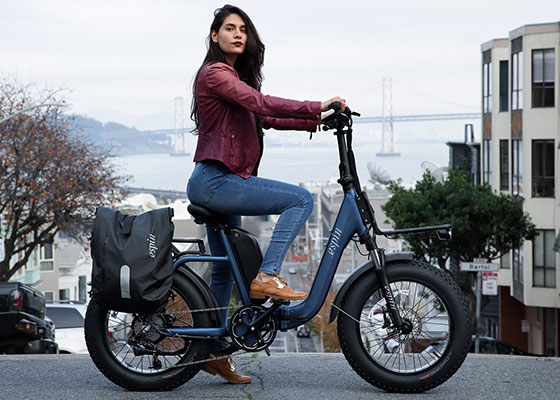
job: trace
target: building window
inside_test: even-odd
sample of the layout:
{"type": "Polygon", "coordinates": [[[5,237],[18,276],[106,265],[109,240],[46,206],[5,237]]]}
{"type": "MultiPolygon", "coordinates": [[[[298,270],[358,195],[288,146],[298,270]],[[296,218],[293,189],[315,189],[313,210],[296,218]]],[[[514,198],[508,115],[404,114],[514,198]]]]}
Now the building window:
{"type": "Polygon", "coordinates": [[[537,236],[533,241],[533,287],[549,287],[556,288],[555,254],[553,247],[555,236],[554,230],[537,230],[537,236]]]}
{"type": "Polygon", "coordinates": [[[50,303],[54,302],[54,292],[50,291],[46,292],[44,292],[45,302],[50,303]]]}
{"type": "Polygon", "coordinates": [[[66,288],[68,289],[60,289],[59,292],[59,300],[62,301],[70,300],[70,289],[66,288]]]}
{"type": "Polygon", "coordinates": [[[554,164],[554,154],[555,150],[554,145],[554,140],[532,140],[532,197],[554,197],[554,183],[555,179],[554,164]]]}
{"type": "Polygon", "coordinates": [[[40,264],[40,271],[54,271],[53,243],[48,243],[41,245],[40,250],[39,260],[40,264]]]}
{"type": "Polygon", "coordinates": [[[500,268],[503,269],[510,269],[510,255],[508,252],[500,257],[500,268]]]}
{"type": "Polygon", "coordinates": [[[491,113],[492,111],[492,65],[490,61],[483,63],[483,113],[491,113]]]}
{"type": "Polygon", "coordinates": [[[506,138],[506,140],[499,140],[499,147],[500,169],[500,190],[509,190],[509,142],[506,138]]]}
{"type": "Polygon", "coordinates": [[[513,249],[512,254],[513,279],[515,281],[519,283],[523,284],[523,244],[519,248],[513,249]]]}
{"type": "Polygon", "coordinates": [[[539,107],[554,107],[555,103],[554,98],[554,88],[555,84],[554,73],[554,49],[540,49],[532,51],[532,106],[536,108],[539,107]]]}
{"type": "Polygon", "coordinates": [[[519,110],[523,109],[523,52],[522,51],[512,54],[512,103],[511,110],[519,110]]]}
{"type": "Polygon", "coordinates": [[[508,106],[508,95],[509,87],[508,82],[509,72],[508,67],[509,69],[508,63],[509,64],[507,60],[503,61],[500,61],[500,65],[499,88],[499,103],[500,101],[499,110],[501,112],[507,112],[509,107],[508,106]]]}
{"type": "Polygon", "coordinates": [[[521,139],[512,139],[512,186],[511,184],[512,195],[516,195],[523,196],[523,151],[522,144],[523,144],[521,139]]]}
{"type": "Polygon", "coordinates": [[[483,183],[491,184],[492,178],[492,163],[491,144],[490,140],[485,139],[483,142],[483,183]]]}

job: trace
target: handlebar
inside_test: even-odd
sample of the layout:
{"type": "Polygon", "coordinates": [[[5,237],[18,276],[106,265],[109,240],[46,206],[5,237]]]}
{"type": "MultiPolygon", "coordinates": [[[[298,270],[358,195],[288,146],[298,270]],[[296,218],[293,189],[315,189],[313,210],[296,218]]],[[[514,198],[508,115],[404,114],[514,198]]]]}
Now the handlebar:
{"type": "Polygon", "coordinates": [[[440,240],[450,240],[452,233],[451,225],[426,226],[422,227],[391,230],[385,231],[380,230],[375,219],[375,213],[366,193],[362,189],[360,185],[356,168],[354,155],[352,149],[352,116],[360,116],[359,113],[351,111],[347,105],[344,111],[340,111],[342,107],[340,102],[336,101],[329,105],[328,109],[333,110],[333,113],[322,119],[323,130],[335,129],[338,140],[339,153],[341,162],[339,166],[340,174],[340,178],[338,181],[343,187],[345,191],[348,189],[355,189],[359,212],[363,222],[367,226],[371,226],[375,235],[382,235],[387,237],[418,233],[423,233],[431,231],[436,231],[437,235],[440,240]]]}
{"type": "Polygon", "coordinates": [[[328,109],[334,111],[334,113],[330,114],[326,117],[322,119],[321,123],[323,124],[323,130],[326,131],[330,129],[336,129],[337,131],[341,131],[345,128],[352,126],[352,116],[359,116],[362,114],[355,112],[351,111],[347,105],[343,112],[340,112],[342,105],[339,101],[335,101],[329,105],[328,109]]]}
{"type": "Polygon", "coordinates": [[[339,101],[335,101],[329,105],[328,109],[332,110],[336,112],[338,112],[341,108],[342,107],[340,102],[339,101]]]}

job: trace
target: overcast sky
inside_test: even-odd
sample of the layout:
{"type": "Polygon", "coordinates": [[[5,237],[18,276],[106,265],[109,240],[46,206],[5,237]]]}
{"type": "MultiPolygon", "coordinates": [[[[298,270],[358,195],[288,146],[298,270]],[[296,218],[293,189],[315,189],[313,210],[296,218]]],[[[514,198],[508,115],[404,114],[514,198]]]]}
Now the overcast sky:
{"type": "MultiPolygon", "coordinates": [[[[286,1],[240,0],[232,3],[244,9],[252,19],[266,46],[263,93],[297,99],[322,100],[338,95],[346,97],[353,108],[369,116],[381,115],[381,82],[383,78],[393,78],[393,115],[480,111],[480,44],[495,38],[507,37],[510,31],[526,24],[553,22],[560,20],[560,0],[537,0],[405,1],[393,0],[286,1]]],[[[72,112],[88,115],[104,122],[114,121],[145,129],[173,127],[173,102],[175,97],[184,97],[186,106],[190,105],[192,79],[206,52],[205,41],[214,12],[224,1],[205,0],[201,1],[173,0],[162,1],[0,0],[0,73],[16,76],[22,82],[34,81],[54,88],[63,87],[67,89],[72,112]]]]}

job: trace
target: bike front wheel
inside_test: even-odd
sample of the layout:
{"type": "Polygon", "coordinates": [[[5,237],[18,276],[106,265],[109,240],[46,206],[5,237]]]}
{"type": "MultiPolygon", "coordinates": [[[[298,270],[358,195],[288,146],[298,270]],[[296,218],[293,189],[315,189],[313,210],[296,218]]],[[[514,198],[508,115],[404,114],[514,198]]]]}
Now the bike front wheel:
{"type": "Polygon", "coordinates": [[[172,327],[212,327],[212,322],[207,312],[194,312],[208,307],[193,284],[180,273],[175,273],[166,305],[153,314],[136,314],[113,311],[99,305],[94,298],[89,304],[85,320],[85,337],[90,356],[100,371],[110,380],[123,388],[131,390],[168,390],[178,387],[192,378],[201,368],[203,364],[196,361],[206,359],[213,342],[203,338],[186,338],[166,336],[160,333],[161,329],[172,327]]]}
{"type": "Polygon", "coordinates": [[[417,393],[436,387],[451,377],[464,361],[471,342],[472,323],[467,299],[456,284],[447,273],[426,263],[415,261],[392,263],[386,269],[387,277],[398,309],[406,328],[399,330],[393,327],[380,283],[373,271],[353,283],[343,298],[338,316],[338,335],[342,350],[348,362],[361,377],[373,385],[387,391],[417,393]]]}

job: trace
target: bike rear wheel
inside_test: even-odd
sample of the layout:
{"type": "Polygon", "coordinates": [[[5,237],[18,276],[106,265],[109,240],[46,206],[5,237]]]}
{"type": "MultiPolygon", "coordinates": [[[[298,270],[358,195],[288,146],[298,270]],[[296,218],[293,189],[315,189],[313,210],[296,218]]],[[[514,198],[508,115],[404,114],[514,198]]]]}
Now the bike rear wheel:
{"type": "Polygon", "coordinates": [[[388,265],[386,270],[389,283],[401,316],[409,328],[404,332],[393,329],[379,281],[373,271],[354,283],[343,298],[338,316],[338,336],[345,357],[354,370],[364,379],[373,385],[390,392],[422,392],[440,385],[452,376],[464,361],[471,342],[472,324],[467,300],[456,284],[447,273],[426,263],[411,261],[388,265]]]}
{"type": "Polygon", "coordinates": [[[165,308],[153,314],[135,314],[113,311],[101,306],[93,298],[89,305],[85,320],[85,337],[90,356],[98,368],[109,380],[126,389],[133,390],[170,390],[183,384],[196,375],[202,367],[202,363],[188,364],[207,358],[213,342],[203,338],[192,339],[164,336],[155,329],[173,326],[213,327],[210,317],[207,312],[190,312],[194,310],[208,308],[195,286],[180,273],[174,273],[173,282],[165,308]]]}

